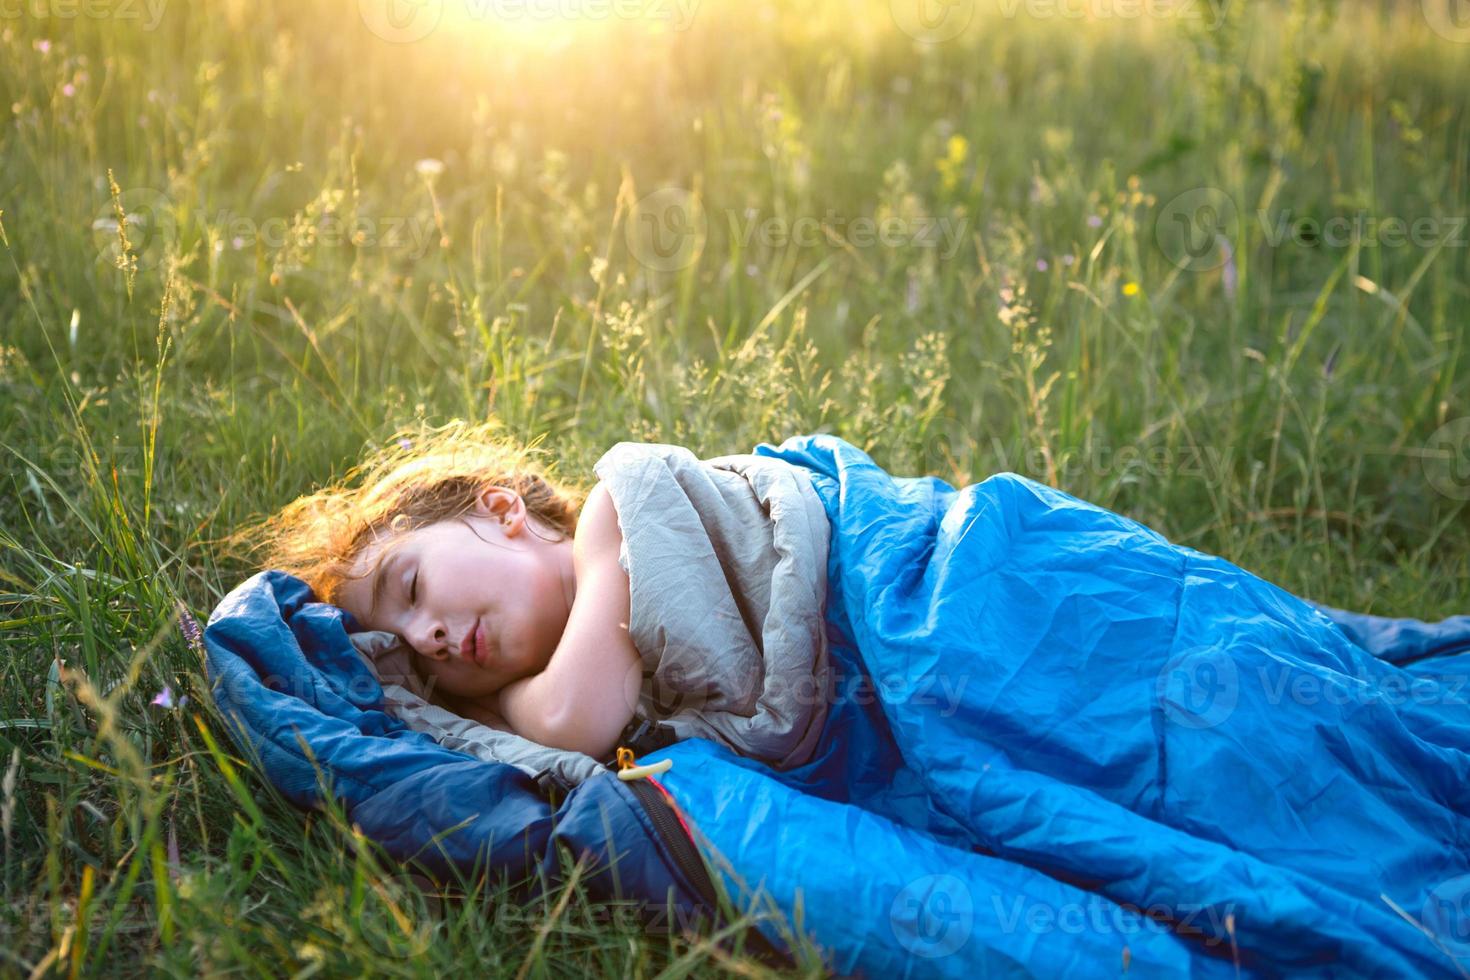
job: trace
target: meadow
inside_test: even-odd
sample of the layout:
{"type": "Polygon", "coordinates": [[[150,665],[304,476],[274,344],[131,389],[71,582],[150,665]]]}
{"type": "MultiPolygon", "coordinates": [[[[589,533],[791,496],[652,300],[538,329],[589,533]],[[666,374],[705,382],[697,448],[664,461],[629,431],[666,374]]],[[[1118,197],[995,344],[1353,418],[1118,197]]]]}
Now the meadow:
{"type": "Polygon", "coordinates": [[[590,487],[592,462],[617,440],[669,441],[714,456],[813,431],[842,435],[895,475],[931,474],[958,486],[1007,469],[1058,486],[1318,601],[1368,612],[1435,619],[1470,609],[1470,34],[1449,3],[1202,0],[822,0],[392,1],[0,0],[0,797],[4,850],[0,974],[437,974],[471,963],[519,976],[590,971],[666,976],[766,968],[699,935],[649,934],[571,888],[544,909],[516,910],[488,891],[452,898],[424,895],[336,813],[298,813],[238,756],[211,701],[200,655],[177,628],[180,603],[200,619],[255,566],[230,532],[349,469],[365,449],[459,419],[497,419],[505,432],[543,447],[560,477],[590,487]]]}

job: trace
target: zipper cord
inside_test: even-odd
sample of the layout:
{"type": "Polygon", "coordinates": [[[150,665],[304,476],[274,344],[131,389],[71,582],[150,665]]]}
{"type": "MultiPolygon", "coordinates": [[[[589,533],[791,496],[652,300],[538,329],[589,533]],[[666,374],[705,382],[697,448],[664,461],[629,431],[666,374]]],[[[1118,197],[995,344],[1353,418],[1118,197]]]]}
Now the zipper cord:
{"type": "Polygon", "coordinates": [[[650,777],[654,774],[665,772],[673,766],[673,759],[666,758],[647,765],[636,765],[636,758],[632,749],[626,746],[618,746],[616,754],[618,768],[617,773],[619,779],[626,781],[642,778],[650,777]]]}

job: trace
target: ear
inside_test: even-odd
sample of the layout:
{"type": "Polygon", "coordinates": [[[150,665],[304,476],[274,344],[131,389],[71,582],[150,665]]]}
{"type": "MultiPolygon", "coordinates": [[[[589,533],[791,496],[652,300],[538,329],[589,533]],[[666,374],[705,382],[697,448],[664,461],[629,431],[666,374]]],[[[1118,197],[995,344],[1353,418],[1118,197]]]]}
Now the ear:
{"type": "Polygon", "coordinates": [[[480,491],[476,498],[474,511],[477,515],[488,518],[502,524],[507,537],[517,535],[525,525],[526,511],[524,500],[513,490],[499,486],[489,486],[480,491]]]}

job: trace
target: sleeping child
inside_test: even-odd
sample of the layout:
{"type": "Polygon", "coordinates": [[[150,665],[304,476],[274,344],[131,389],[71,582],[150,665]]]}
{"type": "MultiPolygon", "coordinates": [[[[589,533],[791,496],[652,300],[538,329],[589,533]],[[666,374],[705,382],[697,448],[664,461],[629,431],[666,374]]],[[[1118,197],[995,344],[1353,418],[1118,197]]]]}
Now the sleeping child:
{"type": "Polygon", "coordinates": [[[619,442],[593,466],[600,480],[585,495],[553,478],[529,452],[474,426],[452,425],[416,445],[394,442],[361,467],[359,485],[328,488],[296,500],[259,529],[269,547],[268,564],[303,578],[321,600],[344,609],[361,629],[398,637],[427,700],[455,714],[546,746],[605,760],[644,719],[666,723],[674,736],[702,735],[784,769],[809,758],[825,717],[829,676],[822,620],[829,529],[819,500],[799,467],[743,454],[701,461],[684,447],[619,442]]]}

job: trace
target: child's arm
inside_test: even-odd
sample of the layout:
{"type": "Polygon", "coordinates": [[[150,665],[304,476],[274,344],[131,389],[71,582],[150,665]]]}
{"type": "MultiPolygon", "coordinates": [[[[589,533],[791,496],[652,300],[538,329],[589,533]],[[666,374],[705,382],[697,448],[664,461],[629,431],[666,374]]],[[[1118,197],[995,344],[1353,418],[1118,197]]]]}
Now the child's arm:
{"type": "Polygon", "coordinates": [[[641,660],[629,634],[630,592],[628,577],[617,560],[622,537],[614,506],[604,484],[597,484],[584,504],[574,540],[573,558],[576,577],[576,593],[563,636],[544,671],[508,684],[498,692],[499,711],[517,732],[541,744],[578,751],[599,759],[611,754],[617,737],[633,716],[641,684],[641,660]]]}

